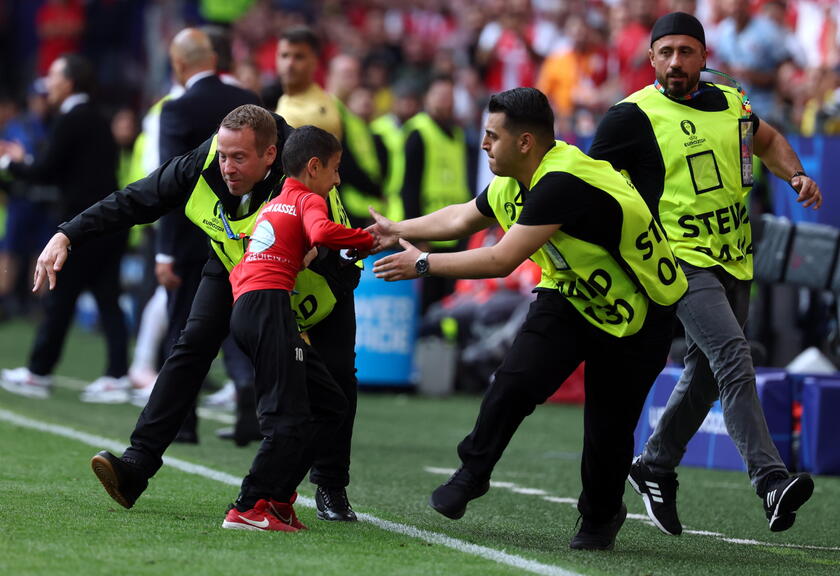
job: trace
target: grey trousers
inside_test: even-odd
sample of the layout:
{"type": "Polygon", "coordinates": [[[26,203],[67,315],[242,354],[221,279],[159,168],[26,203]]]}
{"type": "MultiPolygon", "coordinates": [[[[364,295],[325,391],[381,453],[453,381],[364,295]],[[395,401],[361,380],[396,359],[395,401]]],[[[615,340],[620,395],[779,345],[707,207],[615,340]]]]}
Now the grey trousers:
{"type": "Polygon", "coordinates": [[[678,304],[677,314],[685,329],[687,344],[684,371],[669,399],[663,414],[645,448],[641,460],[656,473],[671,473],[679,464],[685,452],[687,444],[700,427],[715,400],[720,398],[726,428],[746,465],[752,485],[758,490],[767,475],[781,472],[787,476],[787,470],[771,438],[756,390],[755,373],[748,343],[742,330],[748,315],[750,282],[738,280],[722,271],[695,267],[681,262],[689,283],[688,291],[678,304]]]}

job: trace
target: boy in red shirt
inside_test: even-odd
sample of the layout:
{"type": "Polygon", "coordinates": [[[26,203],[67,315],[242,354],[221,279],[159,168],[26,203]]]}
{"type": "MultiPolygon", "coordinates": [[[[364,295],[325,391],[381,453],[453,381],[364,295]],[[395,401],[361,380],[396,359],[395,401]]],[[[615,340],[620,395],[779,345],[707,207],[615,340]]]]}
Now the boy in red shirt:
{"type": "Polygon", "coordinates": [[[316,353],[299,335],[290,300],[298,272],[305,267],[304,258],[314,248],[321,246],[336,250],[348,248],[366,252],[373,248],[374,238],[363,230],[346,228],[329,220],[325,199],[332,187],[340,183],[338,172],[342,145],[329,133],[313,126],[304,126],[294,131],[283,148],[282,163],[288,176],[278,197],[266,204],[258,217],[245,255],[230,274],[234,303],[231,319],[231,331],[236,341],[254,363],[258,418],[263,439],[248,475],[244,478],[239,496],[223,522],[223,528],[254,530],[295,531],[306,528],[297,518],[292,505],[296,498],[296,488],[310,467],[313,457],[343,421],[347,407],[347,399],[316,353]]]}

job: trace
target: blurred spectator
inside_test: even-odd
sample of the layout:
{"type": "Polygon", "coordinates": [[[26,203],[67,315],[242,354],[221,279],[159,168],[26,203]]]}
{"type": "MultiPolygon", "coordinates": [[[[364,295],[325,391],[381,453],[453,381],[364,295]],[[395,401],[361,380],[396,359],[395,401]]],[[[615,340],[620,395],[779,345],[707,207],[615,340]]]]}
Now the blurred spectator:
{"type": "Polygon", "coordinates": [[[118,151],[118,161],[117,182],[118,188],[123,188],[135,180],[134,176],[133,159],[134,144],[139,132],[139,125],[135,111],[129,107],[124,107],[117,111],[111,121],[111,129],[118,151]]]}
{"type": "MultiPolygon", "coordinates": [[[[250,60],[244,60],[235,64],[233,70],[233,75],[236,79],[238,85],[261,96],[263,95],[263,83],[258,69],[255,63],[250,60]]],[[[262,98],[265,105],[269,104],[262,98]]]]}
{"type": "MultiPolygon", "coordinates": [[[[381,212],[385,210],[385,200],[382,189],[382,169],[368,122],[348,108],[350,96],[360,87],[361,75],[359,59],[346,54],[341,54],[331,59],[327,83],[327,89],[335,99],[341,122],[341,142],[343,151],[339,170],[341,182],[340,187],[341,197],[352,226],[357,227],[364,226],[370,223],[368,205],[381,212]]],[[[372,113],[372,109],[368,109],[368,117],[372,113]]]]}
{"type": "Polygon", "coordinates": [[[648,55],[650,44],[650,34],[651,28],[657,17],[656,0],[621,0],[626,11],[627,21],[620,30],[616,31],[615,40],[615,49],[618,62],[618,75],[620,79],[622,92],[625,96],[633,93],[654,81],[654,75],[648,55]]]}
{"type": "MultiPolygon", "coordinates": [[[[59,191],[54,185],[29,182],[19,179],[0,179],[0,189],[7,193],[5,229],[7,234],[0,248],[0,318],[28,313],[33,298],[29,284],[31,265],[40,249],[51,236],[59,222],[56,205],[59,199],[59,191]]],[[[44,80],[34,82],[28,93],[26,110],[20,110],[17,101],[7,93],[0,95],[0,139],[20,143],[27,155],[36,155],[43,146],[47,133],[49,114],[44,80]]]]}
{"type": "Polygon", "coordinates": [[[602,113],[614,99],[614,94],[601,89],[607,79],[607,65],[608,53],[603,41],[598,43],[599,36],[596,31],[588,26],[584,17],[579,15],[572,15],[566,20],[565,32],[570,42],[569,46],[551,54],[542,64],[536,87],[547,95],[554,109],[557,125],[556,132],[562,134],[570,132],[576,127],[574,120],[577,112],[590,117],[597,113],[602,113]]]}
{"type": "MultiPolygon", "coordinates": [[[[50,67],[46,82],[49,104],[59,111],[44,149],[34,157],[28,156],[20,143],[0,142],[0,170],[7,167],[13,178],[31,181],[53,183],[60,187],[60,219],[65,220],[116,189],[116,148],[108,123],[89,100],[94,80],[91,64],[75,53],[57,58],[50,67]]],[[[2,371],[2,385],[9,391],[42,399],[50,393],[52,372],[60,357],[66,337],[75,313],[76,301],[83,290],[90,289],[96,301],[107,343],[107,363],[104,375],[97,382],[127,380],[127,336],[124,315],[118,304],[119,290],[119,267],[125,244],[126,234],[117,234],[74,247],[62,270],[63,281],[46,295],[44,320],[39,327],[26,367],[2,371]]]]}
{"type": "Polygon", "coordinates": [[[388,114],[382,115],[371,123],[371,130],[383,170],[383,183],[384,193],[387,200],[387,218],[398,221],[404,219],[404,212],[401,191],[406,161],[402,126],[412,117],[420,111],[422,90],[413,82],[405,81],[394,86],[394,91],[391,110],[388,114]]]}
{"type": "Polygon", "coordinates": [[[485,71],[485,84],[491,93],[498,92],[521,86],[532,86],[536,78],[537,62],[538,58],[532,47],[534,27],[530,7],[530,0],[510,0],[497,8],[500,14],[498,18],[486,24],[479,38],[476,57],[478,63],[485,71]]]}
{"type": "Polygon", "coordinates": [[[85,11],[81,0],[47,0],[38,10],[36,16],[36,28],[39,40],[37,72],[39,76],[45,75],[53,61],[64,53],[78,52],[81,46],[82,35],[85,27],[85,11]]]}
{"type": "Polygon", "coordinates": [[[296,27],[284,32],[277,46],[276,65],[283,92],[278,102],[276,112],[284,118],[290,126],[295,127],[311,124],[326,130],[341,140],[342,136],[341,120],[336,102],[314,81],[320,50],[320,42],[317,36],[311,29],[304,27],[296,27]]]}
{"type": "MultiPolygon", "coordinates": [[[[467,202],[473,197],[468,184],[467,167],[468,163],[466,139],[462,128],[454,124],[454,85],[451,78],[441,76],[434,79],[427,90],[424,102],[424,110],[408,120],[404,126],[406,162],[401,190],[405,218],[415,218],[435,211],[450,204],[467,202]]],[[[421,311],[425,312],[430,305],[452,292],[455,280],[431,276],[422,279],[421,311]]],[[[436,252],[457,250],[457,241],[441,241],[418,246],[425,251],[431,245],[436,252]]]]}
{"type": "Polygon", "coordinates": [[[796,36],[806,55],[808,68],[831,68],[840,64],[840,4],[835,0],[799,0],[796,4],[796,36]]]}
{"type": "Polygon", "coordinates": [[[788,33],[775,22],[763,14],[750,15],[749,5],[741,0],[722,0],[722,7],[726,17],[719,25],[716,42],[716,58],[724,71],[730,74],[742,84],[757,115],[777,125],[783,124],[775,92],[778,71],[781,65],[791,58],[786,39],[788,33]]]}
{"type": "Polygon", "coordinates": [[[840,134],[840,72],[837,68],[825,70],[821,69],[812,69],[811,79],[812,85],[812,97],[805,102],[801,123],[801,132],[803,136],[812,136],[816,134],[823,134],[836,135],[840,134]]]}

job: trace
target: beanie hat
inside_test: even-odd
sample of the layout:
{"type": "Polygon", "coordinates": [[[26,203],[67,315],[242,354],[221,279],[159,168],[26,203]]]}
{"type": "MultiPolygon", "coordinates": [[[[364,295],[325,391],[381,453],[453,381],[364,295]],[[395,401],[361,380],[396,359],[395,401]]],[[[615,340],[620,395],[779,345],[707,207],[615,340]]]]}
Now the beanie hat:
{"type": "Polygon", "coordinates": [[[693,37],[699,41],[705,49],[705,34],[702,24],[692,15],[682,12],[672,12],[658,19],[654,25],[651,34],[651,45],[660,38],[669,35],[685,35],[693,37]]]}

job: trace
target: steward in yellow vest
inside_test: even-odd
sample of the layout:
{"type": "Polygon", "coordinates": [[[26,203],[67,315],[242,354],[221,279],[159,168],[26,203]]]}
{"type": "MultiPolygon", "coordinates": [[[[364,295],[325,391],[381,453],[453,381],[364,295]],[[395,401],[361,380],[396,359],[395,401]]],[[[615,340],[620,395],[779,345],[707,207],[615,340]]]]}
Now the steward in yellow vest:
{"type": "Polygon", "coordinates": [[[683,532],[676,505],[677,468],[688,444],[708,414],[713,400],[719,398],[727,431],[736,446],[766,514],[771,531],[783,531],[793,525],[797,510],[813,492],[813,482],[807,474],[790,475],[769,433],[756,391],[756,380],[750,347],[743,330],[748,317],[753,266],[753,248],[750,224],[749,194],[753,184],[753,158],[757,155],[774,175],[787,180],[805,206],[819,207],[822,200],[819,188],[802,170],[802,164],[784,137],[754,114],[748,96],[732,76],[706,68],[705,33],[701,23],[691,14],[674,12],[661,17],[652,28],[649,58],[656,75],[655,85],[643,88],[611,108],[600,123],[589,153],[627,174],[660,222],[686,276],[689,289],[677,305],[677,315],[686,332],[685,369],[642,452],[631,468],[629,482],[644,499],[649,517],[661,531],[675,536],[683,532]],[[727,78],[736,88],[699,80],[703,71],[727,78]]]}
{"type": "MultiPolygon", "coordinates": [[[[448,205],[466,202],[473,196],[469,190],[467,172],[467,150],[463,130],[455,124],[444,126],[436,121],[426,112],[421,112],[407,121],[403,127],[403,133],[405,137],[405,169],[402,186],[402,195],[406,217],[414,217],[434,212],[448,205]]],[[[439,247],[454,247],[456,242],[451,240],[434,242],[433,245],[439,247]]]]}
{"type": "Polygon", "coordinates": [[[387,162],[382,184],[386,207],[384,213],[388,218],[401,221],[404,217],[404,213],[400,191],[404,175],[405,165],[404,134],[396,116],[392,114],[386,114],[373,121],[370,125],[370,129],[375,141],[379,139],[387,154],[387,162]]]}
{"type": "Polygon", "coordinates": [[[369,220],[368,206],[373,206],[378,212],[386,209],[386,200],[382,186],[383,181],[382,172],[371,129],[363,119],[349,110],[339,99],[335,98],[336,105],[341,119],[343,135],[341,141],[344,149],[340,168],[342,182],[340,186],[341,194],[347,212],[355,224],[361,224],[369,220]]]}
{"type": "MultiPolygon", "coordinates": [[[[204,268],[186,326],[159,374],[153,393],[140,417],[131,438],[131,445],[120,458],[106,451],[96,455],[94,471],[113,498],[124,507],[131,508],[162,464],[162,457],[197,398],[203,380],[228,333],[233,299],[227,268],[241,255],[243,236],[250,233],[245,223],[279,189],[282,173],[280,154],[291,129],[282,118],[254,105],[245,105],[235,109],[224,119],[218,134],[184,155],[170,159],[150,175],[110,195],[62,225],[42,252],[35,282],[39,287],[48,282],[52,286],[57,281],[55,269],[60,269],[69,254],[69,248],[94,237],[153,221],[169,211],[183,209],[211,238],[213,249],[204,268]],[[230,218],[243,207],[242,217],[230,218]]],[[[321,271],[328,290],[337,300],[334,311],[308,332],[313,346],[325,360],[329,370],[355,408],[354,343],[355,326],[352,291],[359,279],[359,269],[332,252],[310,267],[321,271]]],[[[314,463],[324,468],[339,462],[338,480],[327,479],[326,472],[313,473],[313,482],[342,492],[348,479],[351,421],[347,431],[335,437],[331,450],[314,463]]],[[[317,310],[309,313],[302,307],[312,301],[300,301],[298,312],[304,326],[315,318],[317,310]]],[[[341,218],[341,209],[333,204],[332,215],[341,218]]],[[[313,290],[316,300],[324,292],[313,290]]]]}
{"type": "Polygon", "coordinates": [[[675,304],[686,290],[686,280],[659,225],[632,185],[606,162],[592,160],[576,148],[554,140],[554,118],[546,96],[534,88],[518,88],[491,96],[483,146],[496,179],[473,201],[448,206],[428,215],[397,223],[378,215],[371,230],[384,248],[399,240],[405,250],[375,262],[374,275],[389,281],[428,275],[469,278],[504,277],[530,256],[544,271],[525,321],[488,388],[474,428],[457,447],[461,466],[451,479],[431,493],[430,506],[448,518],[461,518],[469,501],[487,493],[491,473],[520,423],[554,392],[584,360],[586,401],[581,475],[584,486],[577,505],[584,521],[569,545],[577,549],[611,549],[628,511],[622,502],[625,480],[632,460],[633,433],[649,388],[668,358],[675,304]],[[462,238],[496,222],[507,230],[503,238],[493,246],[452,253],[422,253],[404,239],[462,238]]]}

